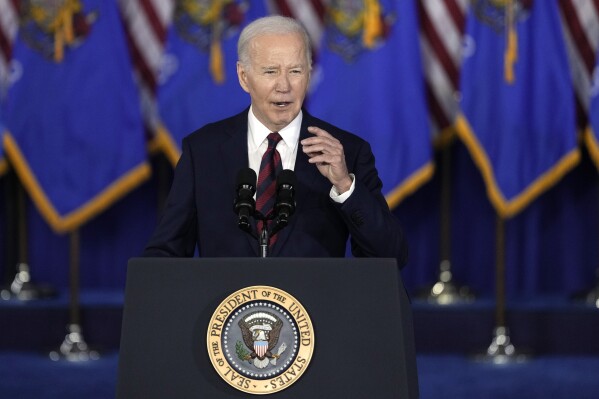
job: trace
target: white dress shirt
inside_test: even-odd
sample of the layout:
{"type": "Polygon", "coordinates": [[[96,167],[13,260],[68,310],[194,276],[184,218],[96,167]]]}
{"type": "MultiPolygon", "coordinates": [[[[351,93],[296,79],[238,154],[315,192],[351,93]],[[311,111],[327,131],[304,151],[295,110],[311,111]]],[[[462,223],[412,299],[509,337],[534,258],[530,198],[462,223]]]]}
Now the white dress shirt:
{"type": "MultiPolygon", "coordinates": [[[[260,166],[262,158],[268,147],[268,143],[267,136],[272,132],[257,119],[253,113],[251,106],[248,115],[248,135],[247,133],[249,167],[259,174],[260,166]]],[[[288,125],[278,132],[282,138],[277,145],[276,149],[280,154],[283,169],[287,169],[294,170],[299,144],[299,139],[303,115],[301,109],[299,115],[288,125]]],[[[330,197],[337,202],[342,203],[353,193],[355,186],[355,178],[353,174],[349,174],[352,178],[352,185],[348,191],[340,195],[333,185],[330,192],[330,197]]]]}

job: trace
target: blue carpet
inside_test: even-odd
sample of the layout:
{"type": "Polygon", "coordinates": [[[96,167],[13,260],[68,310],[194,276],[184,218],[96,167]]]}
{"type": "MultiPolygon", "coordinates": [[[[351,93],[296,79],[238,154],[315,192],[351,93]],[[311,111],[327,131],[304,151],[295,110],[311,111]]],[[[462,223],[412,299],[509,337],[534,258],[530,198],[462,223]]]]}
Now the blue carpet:
{"type": "Polygon", "coordinates": [[[118,357],[116,353],[102,355],[101,359],[84,362],[51,361],[48,357],[37,353],[17,352],[0,352],[0,398],[23,399],[32,399],[36,398],[45,399],[101,399],[114,398],[116,385],[118,357]]]}
{"type": "Polygon", "coordinates": [[[539,399],[543,398],[560,399],[599,399],[599,357],[544,357],[532,358],[524,363],[497,365],[475,362],[460,356],[418,356],[418,363],[420,382],[421,399],[437,398],[458,399],[465,398],[488,399],[539,399]]]}
{"type": "MultiPolygon", "coordinates": [[[[599,398],[599,357],[550,356],[534,358],[524,364],[496,365],[476,363],[462,356],[419,355],[418,359],[421,399],[460,399],[464,398],[487,399],[525,399],[594,399],[599,398]]],[[[78,363],[54,362],[36,353],[0,351],[0,398],[22,399],[104,399],[113,398],[115,393],[118,358],[116,353],[104,353],[99,360],[78,363]]]]}

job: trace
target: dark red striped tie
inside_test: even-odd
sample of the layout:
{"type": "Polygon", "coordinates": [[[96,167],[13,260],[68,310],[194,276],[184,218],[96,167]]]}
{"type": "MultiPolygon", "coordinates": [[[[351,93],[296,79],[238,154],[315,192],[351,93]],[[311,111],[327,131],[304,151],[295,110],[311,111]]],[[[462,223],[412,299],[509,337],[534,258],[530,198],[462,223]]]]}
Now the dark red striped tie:
{"type": "MultiPolygon", "coordinates": [[[[258,177],[256,203],[256,209],[265,216],[269,215],[272,212],[275,200],[276,188],[276,177],[282,169],[282,164],[280,155],[276,148],[278,142],[282,139],[279,133],[275,132],[267,135],[268,143],[268,147],[262,158],[258,177]]],[[[262,231],[263,225],[263,221],[258,221],[257,226],[259,235],[262,231]]],[[[271,248],[276,241],[276,234],[269,239],[271,248]]],[[[269,221],[269,226],[272,221],[269,221]]]]}

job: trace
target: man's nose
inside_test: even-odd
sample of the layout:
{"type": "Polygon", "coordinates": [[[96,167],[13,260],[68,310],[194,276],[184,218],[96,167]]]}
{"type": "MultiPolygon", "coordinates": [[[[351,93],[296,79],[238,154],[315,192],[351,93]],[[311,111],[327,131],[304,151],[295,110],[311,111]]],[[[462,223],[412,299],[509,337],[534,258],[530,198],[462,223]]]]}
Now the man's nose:
{"type": "Polygon", "coordinates": [[[289,78],[287,74],[282,74],[278,77],[277,81],[276,90],[282,92],[287,92],[289,91],[291,86],[289,78]]]}

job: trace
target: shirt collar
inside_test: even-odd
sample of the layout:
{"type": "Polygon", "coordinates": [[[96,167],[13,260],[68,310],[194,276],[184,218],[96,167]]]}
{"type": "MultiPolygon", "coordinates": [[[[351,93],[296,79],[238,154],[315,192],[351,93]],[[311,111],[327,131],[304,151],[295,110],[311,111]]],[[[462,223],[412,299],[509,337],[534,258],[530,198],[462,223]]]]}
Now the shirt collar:
{"type": "MultiPolygon", "coordinates": [[[[248,115],[248,127],[250,139],[254,144],[257,149],[264,142],[271,131],[256,118],[254,114],[251,105],[248,115]]],[[[287,146],[291,148],[298,142],[299,138],[303,114],[302,110],[300,110],[299,114],[285,127],[278,132],[287,146]]]]}

